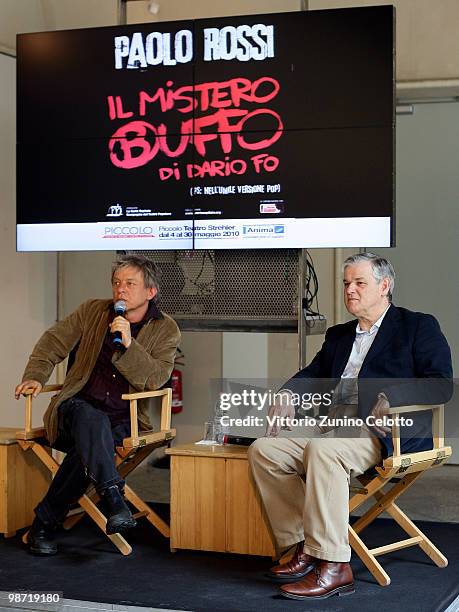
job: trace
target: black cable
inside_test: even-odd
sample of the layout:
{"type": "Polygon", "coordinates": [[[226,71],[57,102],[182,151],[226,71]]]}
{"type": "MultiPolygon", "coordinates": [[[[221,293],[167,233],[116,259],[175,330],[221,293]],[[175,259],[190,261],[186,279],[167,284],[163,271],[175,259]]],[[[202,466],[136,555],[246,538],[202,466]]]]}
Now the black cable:
{"type": "MultiPolygon", "coordinates": [[[[206,250],[201,253],[200,270],[192,277],[187,273],[186,266],[182,266],[182,272],[185,278],[191,285],[195,287],[197,291],[196,296],[204,296],[212,295],[215,291],[215,277],[206,282],[198,282],[204,272],[205,264],[207,259],[209,260],[212,266],[214,266],[214,260],[211,251],[206,250]]],[[[177,265],[179,264],[179,258],[178,251],[175,251],[174,260],[177,265]]],[[[195,251],[193,256],[198,253],[195,251]]],[[[186,261],[182,259],[181,261],[186,261]]]]}
{"type": "MultiPolygon", "coordinates": [[[[326,318],[320,312],[318,296],[319,285],[312,258],[308,250],[306,253],[305,270],[305,295],[302,299],[303,312],[305,316],[312,316],[321,319],[326,318]],[[315,310],[313,306],[315,300],[315,310]]],[[[311,326],[314,326],[314,321],[307,323],[311,326]]]]}

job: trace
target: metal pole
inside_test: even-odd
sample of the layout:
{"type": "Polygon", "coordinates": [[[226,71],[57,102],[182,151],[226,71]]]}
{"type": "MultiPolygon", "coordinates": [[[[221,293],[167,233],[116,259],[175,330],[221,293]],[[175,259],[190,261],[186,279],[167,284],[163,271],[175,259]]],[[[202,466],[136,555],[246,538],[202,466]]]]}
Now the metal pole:
{"type": "MultiPolygon", "coordinates": [[[[64,269],[65,253],[61,252],[57,252],[56,273],[57,292],[56,297],[56,322],[61,321],[64,317],[65,313],[64,302],[64,269]]],[[[55,369],[55,376],[56,384],[63,384],[65,380],[66,374],[67,361],[58,363],[55,369]]],[[[64,457],[64,453],[53,448],[52,455],[60,464],[64,457]]]]}
{"type": "Polygon", "coordinates": [[[343,289],[341,268],[343,260],[343,248],[335,248],[334,251],[334,315],[333,326],[343,322],[343,302],[342,293],[343,289]]]}
{"type": "Polygon", "coordinates": [[[303,298],[305,295],[305,274],[306,268],[305,264],[307,252],[307,249],[299,249],[298,276],[298,345],[299,365],[299,369],[305,368],[306,362],[306,340],[307,336],[306,331],[306,322],[303,309],[303,298]]]}
{"type": "MultiPolygon", "coordinates": [[[[307,338],[306,329],[306,321],[303,309],[303,298],[305,295],[305,277],[306,267],[305,263],[307,254],[307,249],[300,249],[299,252],[298,275],[298,349],[299,369],[303,369],[306,365],[307,338]]],[[[309,0],[300,0],[300,11],[309,11],[309,0]]]]}
{"type": "MultiPolygon", "coordinates": [[[[64,268],[65,254],[62,252],[57,252],[56,280],[57,282],[56,311],[56,322],[60,321],[65,317],[64,298],[64,268]]],[[[66,374],[66,362],[61,362],[56,367],[56,384],[63,384],[66,374]]]]}

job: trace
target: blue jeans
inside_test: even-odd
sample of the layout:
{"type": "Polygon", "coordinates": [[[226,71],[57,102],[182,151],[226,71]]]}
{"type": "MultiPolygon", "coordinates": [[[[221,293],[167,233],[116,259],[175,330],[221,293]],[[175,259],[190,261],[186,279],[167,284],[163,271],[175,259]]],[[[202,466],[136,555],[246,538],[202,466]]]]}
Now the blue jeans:
{"type": "Polygon", "coordinates": [[[96,490],[100,495],[108,486],[116,485],[122,490],[124,482],[116,470],[114,458],[115,449],[130,432],[130,423],[118,425],[112,428],[108,415],[84,400],[74,396],[61,404],[58,409],[59,426],[56,446],[67,453],[55,476],[45,497],[34,510],[37,516],[45,525],[56,527],[64,520],[70,508],[85,492],[91,482],[95,484],[96,490]]]}

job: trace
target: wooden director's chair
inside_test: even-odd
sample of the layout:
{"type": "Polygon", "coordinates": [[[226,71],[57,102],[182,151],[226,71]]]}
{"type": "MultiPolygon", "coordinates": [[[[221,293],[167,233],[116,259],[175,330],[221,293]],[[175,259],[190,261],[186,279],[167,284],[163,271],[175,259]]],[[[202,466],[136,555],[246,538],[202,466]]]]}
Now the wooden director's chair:
{"type": "MultiPolygon", "coordinates": [[[[123,440],[122,446],[116,448],[115,460],[120,475],[124,479],[156,448],[164,445],[175,438],[176,430],[171,428],[171,407],[172,393],[171,388],[161,390],[124,394],[121,399],[130,400],[130,416],[131,436],[123,440]],[[137,417],[137,402],[140,398],[162,397],[161,406],[160,430],[156,432],[150,431],[139,431],[137,417]]],[[[60,465],[51,454],[47,440],[44,428],[32,428],[32,392],[26,392],[25,429],[16,433],[16,439],[24,451],[32,450],[54,476],[60,465]]],[[[80,512],[69,515],[64,523],[64,528],[69,529],[79,521],[87,513],[105,534],[107,519],[96,505],[100,498],[91,485],[88,490],[78,501],[80,508],[80,512]]],[[[166,538],[170,537],[170,528],[129,486],[125,484],[125,497],[138,511],[133,518],[145,517],[166,538]]],[[[112,535],[107,535],[124,556],[132,553],[132,548],[121,534],[117,533],[112,535]]],[[[62,385],[48,385],[43,388],[42,392],[55,392],[61,390],[62,385]]],[[[27,532],[22,538],[26,544],[27,532]]]]}
{"type": "Polygon", "coordinates": [[[452,453],[451,446],[444,446],[444,405],[413,405],[411,406],[389,408],[389,416],[396,416],[403,413],[413,413],[432,409],[433,450],[401,454],[400,447],[400,428],[395,423],[392,427],[393,455],[384,460],[381,466],[375,466],[375,475],[362,475],[357,477],[363,487],[350,487],[351,493],[356,493],[350,498],[349,511],[351,513],[367,500],[374,497],[375,504],[349,528],[349,544],[381,586],[390,585],[390,578],[376,558],[377,556],[411,546],[418,545],[434,562],[439,567],[446,567],[448,563],[447,559],[397,505],[396,501],[426,470],[440,466],[448,460],[452,453]],[[409,538],[369,550],[358,534],[385,510],[407,534],[409,538]],[[389,483],[393,484],[387,492],[382,491],[389,483]]]}

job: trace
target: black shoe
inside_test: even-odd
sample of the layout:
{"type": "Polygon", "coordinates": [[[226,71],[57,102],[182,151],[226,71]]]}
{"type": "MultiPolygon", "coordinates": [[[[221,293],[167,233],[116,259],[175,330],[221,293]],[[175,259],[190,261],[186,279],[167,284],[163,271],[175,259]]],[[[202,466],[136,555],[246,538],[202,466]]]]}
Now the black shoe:
{"type": "Polygon", "coordinates": [[[59,551],[54,540],[54,530],[46,526],[36,517],[33,522],[31,527],[27,535],[27,544],[31,553],[36,555],[47,556],[54,555],[59,551]]]}
{"type": "Polygon", "coordinates": [[[136,526],[136,521],[133,517],[117,486],[115,485],[103,490],[102,497],[106,505],[108,516],[106,528],[106,534],[111,535],[136,526]]]}

